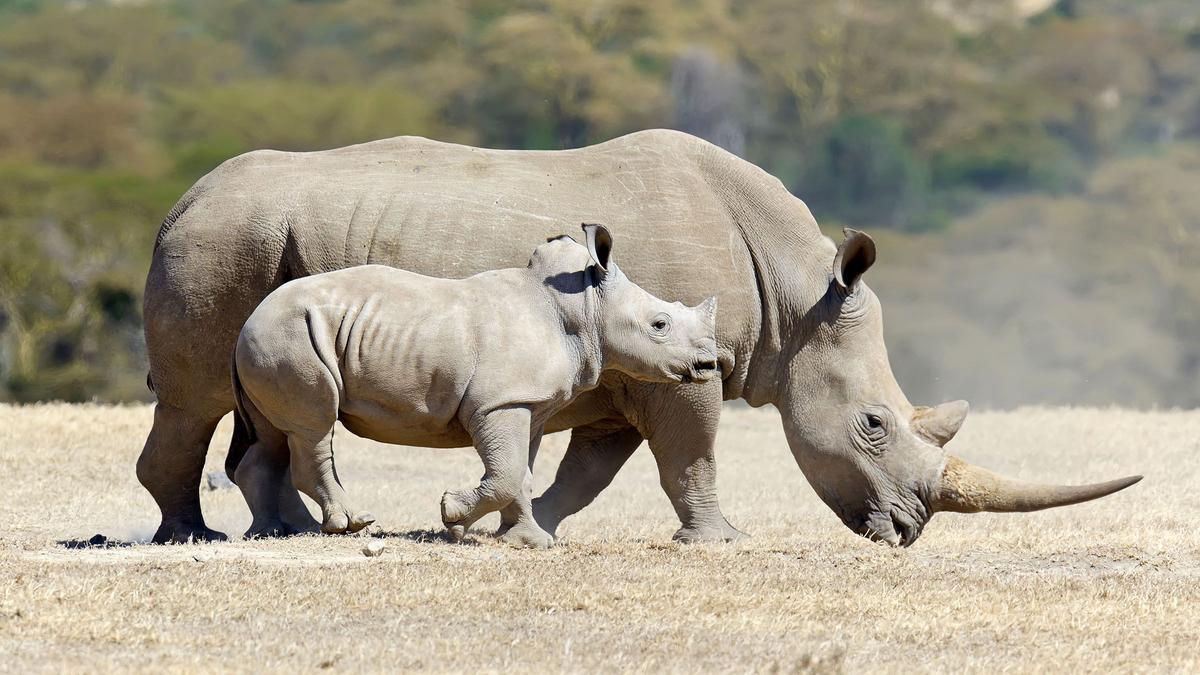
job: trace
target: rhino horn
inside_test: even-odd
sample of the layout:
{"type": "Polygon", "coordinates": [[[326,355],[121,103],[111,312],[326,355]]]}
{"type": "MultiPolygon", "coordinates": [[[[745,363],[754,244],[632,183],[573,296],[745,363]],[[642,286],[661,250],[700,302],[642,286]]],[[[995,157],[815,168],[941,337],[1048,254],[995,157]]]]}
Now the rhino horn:
{"type": "Polygon", "coordinates": [[[1026,512],[1080,503],[1109,495],[1139,482],[1143,476],[1131,476],[1103,483],[1077,486],[1060,486],[1027,483],[1006,478],[972,465],[958,457],[950,456],[942,473],[941,481],[932,504],[935,511],[967,513],[986,512],[1026,512]]]}

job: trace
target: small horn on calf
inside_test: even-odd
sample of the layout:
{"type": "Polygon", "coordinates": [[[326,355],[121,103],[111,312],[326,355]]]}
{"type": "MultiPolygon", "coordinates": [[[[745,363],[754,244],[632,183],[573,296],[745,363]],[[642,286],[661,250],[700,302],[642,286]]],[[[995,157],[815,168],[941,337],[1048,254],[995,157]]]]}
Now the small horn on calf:
{"type": "Polygon", "coordinates": [[[950,456],[943,471],[940,484],[932,504],[934,511],[967,513],[986,512],[1025,512],[1080,503],[1109,495],[1137,483],[1143,476],[1131,476],[1103,483],[1077,486],[1064,486],[1033,484],[1009,479],[972,465],[958,457],[950,456]]]}

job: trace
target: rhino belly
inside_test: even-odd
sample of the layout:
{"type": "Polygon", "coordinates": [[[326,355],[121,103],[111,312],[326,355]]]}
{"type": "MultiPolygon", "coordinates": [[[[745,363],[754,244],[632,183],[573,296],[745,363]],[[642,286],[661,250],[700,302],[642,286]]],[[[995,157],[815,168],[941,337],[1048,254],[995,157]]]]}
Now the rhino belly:
{"type": "Polygon", "coordinates": [[[385,443],[420,447],[443,448],[465,447],[472,445],[471,437],[456,419],[443,424],[427,416],[416,414],[409,410],[396,410],[378,406],[352,402],[340,411],[339,418],[345,428],[358,436],[385,443]]]}

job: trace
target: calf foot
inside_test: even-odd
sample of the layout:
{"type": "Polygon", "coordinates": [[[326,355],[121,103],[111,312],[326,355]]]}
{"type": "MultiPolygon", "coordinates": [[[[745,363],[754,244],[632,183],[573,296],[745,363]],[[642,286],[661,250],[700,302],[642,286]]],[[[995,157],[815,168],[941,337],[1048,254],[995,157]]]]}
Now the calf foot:
{"type": "Polygon", "coordinates": [[[477,501],[469,491],[446,491],[443,495],[441,501],[441,515],[444,524],[449,525],[460,521],[472,512],[477,501]]]}
{"type": "Polygon", "coordinates": [[[325,515],[321,528],[322,532],[333,534],[352,533],[357,532],[375,522],[375,516],[369,512],[361,511],[352,514],[349,509],[335,504],[325,515]]]}
{"type": "Polygon", "coordinates": [[[521,522],[511,526],[499,536],[500,540],[510,545],[520,548],[531,548],[544,549],[552,547],[555,542],[554,537],[536,525],[521,522]]]}
{"type": "Polygon", "coordinates": [[[350,528],[350,532],[357,532],[376,522],[376,518],[371,512],[363,511],[359,511],[351,517],[350,528]]]}
{"type": "Polygon", "coordinates": [[[448,491],[443,494],[441,501],[441,517],[444,524],[454,542],[461,542],[474,520],[468,518],[474,510],[478,501],[472,490],[467,491],[448,491]]]}

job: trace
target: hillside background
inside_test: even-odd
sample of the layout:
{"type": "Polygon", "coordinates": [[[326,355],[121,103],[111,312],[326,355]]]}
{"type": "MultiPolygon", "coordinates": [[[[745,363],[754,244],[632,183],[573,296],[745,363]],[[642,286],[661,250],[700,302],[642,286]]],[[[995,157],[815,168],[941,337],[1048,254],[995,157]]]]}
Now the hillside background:
{"type": "Polygon", "coordinates": [[[892,365],[912,401],[964,398],[988,408],[1026,403],[1200,407],[1200,9],[1193,0],[1122,1],[822,0],[340,1],[110,1],[0,0],[0,400],[147,400],[140,295],[158,222],[193,181],[228,157],[257,147],[307,151],[407,133],[490,147],[551,149],[582,146],[646,127],[672,127],[706,138],[767,169],[808,204],[831,237],[844,224],[869,230],[880,242],[880,261],[868,279],[883,301],[892,365]]]}

